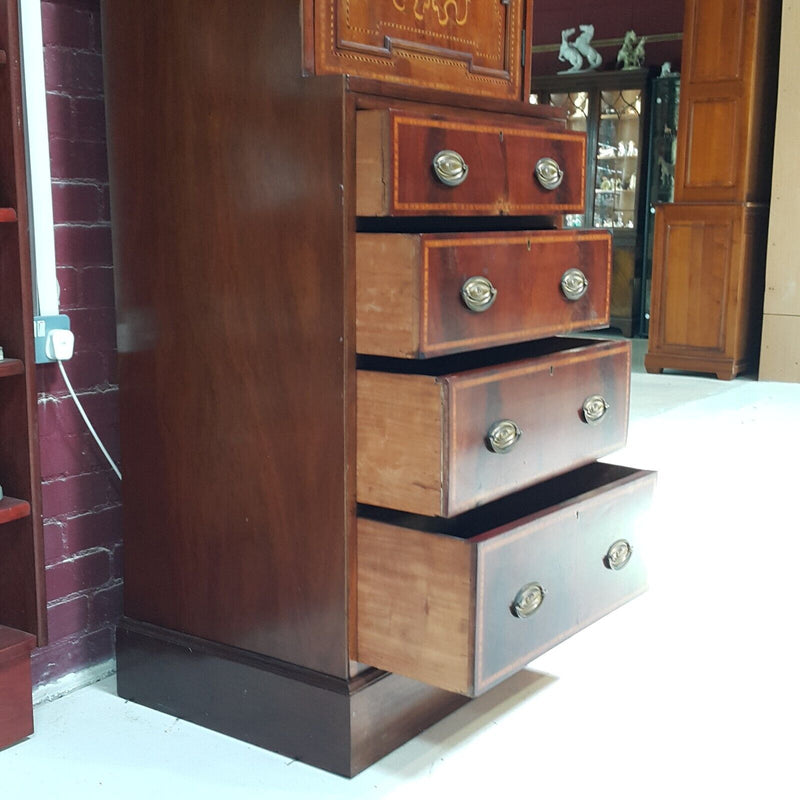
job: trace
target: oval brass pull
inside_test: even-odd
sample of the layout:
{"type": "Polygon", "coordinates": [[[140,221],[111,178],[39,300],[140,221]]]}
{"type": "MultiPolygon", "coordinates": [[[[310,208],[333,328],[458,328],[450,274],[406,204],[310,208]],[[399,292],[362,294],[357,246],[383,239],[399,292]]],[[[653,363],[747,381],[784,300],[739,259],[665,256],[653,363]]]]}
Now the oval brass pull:
{"type": "Polygon", "coordinates": [[[562,182],[564,176],[564,172],[556,161],[550,157],[543,157],[537,163],[535,169],[536,178],[544,189],[551,191],[557,188],[562,182]]]}
{"type": "Polygon", "coordinates": [[[584,402],[582,408],[584,421],[588,424],[592,425],[597,424],[603,419],[607,411],[610,407],[608,403],[602,395],[594,395],[587,398],[584,402]]]}
{"type": "Polygon", "coordinates": [[[487,442],[489,447],[494,453],[503,454],[509,452],[516,444],[519,440],[522,434],[521,430],[513,420],[501,420],[492,425],[487,434],[487,442]]]}
{"type": "Polygon", "coordinates": [[[542,604],[545,595],[545,591],[539,583],[534,582],[525,585],[520,589],[515,597],[510,609],[513,616],[521,619],[525,619],[531,616],[542,604]]]}
{"type": "Polygon", "coordinates": [[[453,187],[458,186],[466,180],[469,170],[468,166],[461,155],[455,151],[449,150],[444,150],[437,153],[433,159],[433,169],[438,180],[445,185],[453,187]]]}
{"type": "Polygon", "coordinates": [[[566,299],[573,302],[578,300],[586,294],[589,286],[589,282],[586,276],[580,269],[574,268],[568,270],[562,275],[561,282],[561,289],[566,299]]]}
{"type": "Polygon", "coordinates": [[[604,559],[604,563],[607,568],[615,571],[623,569],[629,562],[633,552],[633,549],[627,540],[621,539],[614,542],[610,547],[604,559]]]}
{"type": "Polygon", "coordinates": [[[461,296],[464,303],[469,310],[476,312],[483,312],[489,309],[493,304],[497,295],[497,291],[489,279],[481,276],[474,276],[465,281],[461,289],[461,296]]]}

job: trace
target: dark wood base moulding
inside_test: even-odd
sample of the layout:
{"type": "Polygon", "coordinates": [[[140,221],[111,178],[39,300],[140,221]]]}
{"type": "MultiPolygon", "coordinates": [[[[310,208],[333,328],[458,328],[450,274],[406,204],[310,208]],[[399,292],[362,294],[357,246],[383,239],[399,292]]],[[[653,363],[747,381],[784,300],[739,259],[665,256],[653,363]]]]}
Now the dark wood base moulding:
{"type": "Polygon", "coordinates": [[[754,359],[735,360],[730,358],[713,358],[708,356],[694,357],[686,355],[660,354],[647,353],[645,357],[645,368],[648,373],[661,374],[664,369],[668,369],[688,372],[713,374],[720,380],[732,380],[738,375],[751,371],[755,366],[754,359]]]}
{"type": "Polygon", "coordinates": [[[467,699],[388,672],[371,669],[348,681],[312,671],[256,654],[126,618],[122,620],[117,630],[118,692],[119,696],[328,771],[350,778],[469,701],[467,699]]]}

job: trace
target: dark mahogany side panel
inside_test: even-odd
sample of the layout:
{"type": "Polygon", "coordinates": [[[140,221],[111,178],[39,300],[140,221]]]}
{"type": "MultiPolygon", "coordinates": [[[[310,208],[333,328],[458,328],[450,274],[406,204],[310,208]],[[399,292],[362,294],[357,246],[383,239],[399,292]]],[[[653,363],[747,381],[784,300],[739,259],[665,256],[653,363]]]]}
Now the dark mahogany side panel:
{"type": "Polygon", "coordinates": [[[350,508],[346,483],[345,399],[351,366],[347,359],[349,290],[344,268],[343,78],[303,78],[297,3],[251,0],[226,3],[167,0],[156,3],[103,2],[112,200],[117,287],[125,541],[126,615],[336,675],[347,675],[346,525],[350,508]]]}

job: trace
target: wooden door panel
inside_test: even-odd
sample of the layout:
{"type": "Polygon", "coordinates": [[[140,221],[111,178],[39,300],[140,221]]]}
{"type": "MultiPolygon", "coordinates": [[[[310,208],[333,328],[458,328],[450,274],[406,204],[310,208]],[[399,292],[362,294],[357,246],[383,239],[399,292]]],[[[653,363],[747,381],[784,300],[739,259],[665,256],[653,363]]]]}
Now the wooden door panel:
{"type": "Polygon", "coordinates": [[[683,181],[684,191],[715,190],[715,195],[726,190],[736,190],[739,185],[744,153],[742,138],[742,98],[734,96],[690,96],[685,98],[687,137],[691,144],[687,151],[683,181]]]}
{"type": "Polygon", "coordinates": [[[753,13],[752,0],[690,0],[686,14],[687,46],[687,69],[693,82],[739,80],[745,67],[744,53],[746,32],[746,12],[753,13]],[[710,47],[708,42],[719,42],[720,46],[710,47]]]}

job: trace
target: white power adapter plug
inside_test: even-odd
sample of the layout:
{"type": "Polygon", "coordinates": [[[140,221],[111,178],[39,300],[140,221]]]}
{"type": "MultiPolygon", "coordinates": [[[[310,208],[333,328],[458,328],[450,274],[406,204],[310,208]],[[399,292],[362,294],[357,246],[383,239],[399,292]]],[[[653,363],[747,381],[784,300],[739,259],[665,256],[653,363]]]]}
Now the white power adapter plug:
{"type": "Polygon", "coordinates": [[[75,338],[73,332],[69,330],[58,329],[50,331],[45,346],[45,353],[48,358],[55,361],[63,361],[71,359],[73,355],[75,338]]]}

